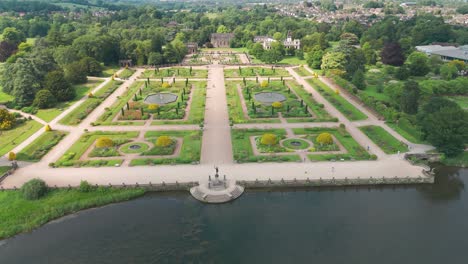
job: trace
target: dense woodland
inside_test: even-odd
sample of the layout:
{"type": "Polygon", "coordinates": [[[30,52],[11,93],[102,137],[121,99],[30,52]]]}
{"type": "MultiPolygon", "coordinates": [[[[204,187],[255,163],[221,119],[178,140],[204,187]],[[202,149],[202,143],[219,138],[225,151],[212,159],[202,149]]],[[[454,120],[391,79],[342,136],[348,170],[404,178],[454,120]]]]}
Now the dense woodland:
{"type": "Polygon", "coordinates": [[[269,63],[279,63],[284,58],[294,56],[333,79],[383,116],[387,120],[421,141],[428,141],[436,146],[447,155],[456,155],[463,151],[467,138],[468,119],[466,110],[444,97],[447,95],[468,95],[468,80],[463,76],[468,68],[461,60],[447,63],[436,57],[429,58],[424,54],[415,51],[415,46],[436,42],[468,45],[468,28],[448,25],[439,17],[429,14],[422,14],[404,22],[390,15],[381,21],[369,26],[352,20],[333,24],[319,23],[310,20],[281,16],[272,7],[263,5],[246,8],[230,6],[213,9],[206,6],[194,7],[191,12],[174,10],[174,5],[167,9],[152,5],[118,7],[113,6],[98,14],[90,10],[75,12],[53,4],[23,2],[17,5],[15,1],[0,2],[0,11],[10,13],[0,17],[0,30],[2,37],[0,43],[0,60],[3,64],[0,82],[4,92],[13,95],[15,99],[7,105],[12,108],[24,109],[53,107],[55,103],[73,99],[75,92],[72,85],[86,82],[88,76],[99,76],[105,67],[116,65],[120,59],[131,59],[138,65],[157,65],[181,62],[187,51],[184,43],[196,42],[201,46],[208,44],[211,33],[232,32],[236,35],[230,46],[234,48],[245,48],[256,59],[269,63]],[[274,44],[272,50],[264,50],[260,44],[252,43],[255,35],[268,35],[279,40],[284,39],[289,29],[302,43],[300,50],[287,50],[280,43],[274,44]],[[370,87],[375,88],[377,95],[368,94],[370,87]],[[17,12],[27,12],[20,18],[17,12]]]}

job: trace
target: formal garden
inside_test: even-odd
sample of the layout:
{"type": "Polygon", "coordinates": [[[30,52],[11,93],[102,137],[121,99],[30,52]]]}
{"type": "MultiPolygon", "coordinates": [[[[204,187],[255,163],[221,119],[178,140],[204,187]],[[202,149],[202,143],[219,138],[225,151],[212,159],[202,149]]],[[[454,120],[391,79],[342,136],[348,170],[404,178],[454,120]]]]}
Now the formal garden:
{"type": "Polygon", "coordinates": [[[268,130],[254,129],[236,129],[232,131],[232,138],[234,157],[237,163],[250,162],[266,162],[301,161],[300,154],[305,154],[309,160],[314,161],[372,160],[377,158],[373,155],[370,155],[365,149],[356,142],[346,130],[343,126],[335,128],[298,128],[292,129],[293,133],[288,135],[285,129],[272,129],[268,130]]]}
{"type": "Polygon", "coordinates": [[[259,76],[266,77],[285,77],[290,76],[289,72],[283,68],[276,67],[270,66],[272,67],[243,67],[239,66],[238,68],[234,69],[226,69],[224,70],[224,74],[225,78],[253,77],[259,76]]]}
{"type": "Polygon", "coordinates": [[[181,78],[206,78],[208,75],[208,71],[204,69],[195,69],[192,67],[171,67],[169,68],[158,68],[145,70],[139,77],[144,79],[151,78],[168,78],[172,77],[181,78]]]}
{"type": "Polygon", "coordinates": [[[85,133],[78,141],[74,143],[58,161],[49,165],[56,167],[80,167],[121,166],[125,160],[132,166],[163,164],[194,163],[198,163],[200,159],[201,139],[201,131],[196,130],[194,131],[149,131],[140,136],[140,132],[101,132],[103,131],[85,133]]]}
{"type": "Polygon", "coordinates": [[[293,80],[278,80],[248,81],[244,80],[242,81],[226,81],[226,89],[230,118],[233,123],[271,123],[279,122],[278,116],[279,112],[289,122],[315,122],[338,121],[329,115],[322,104],[318,104],[310,93],[306,92],[303,87],[293,80]]]}
{"type": "Polygon", "coordinates": [[[110,108],[106,108],[104,113],[93,125],[112,125],[143,124],[141,121],[151,119],[153,124],[182,124],[187,123],[194,124],[198,124],[202,122],[204,117],[206,90],[206,81],[189,81],[189,79],[170,83],[165,81],[156,81],[148,79],[144,81],[134,82],[128,89],[110,108]]]}
{"type": "MultiPolygon", "coordinates": [[[[18,153],[16,155],[16,160],[35,162],[40,161],[43,156],[44,156],[55,146],[67,135],[67,132],[59,131],[55,131],[48,129],[48,130],[36,139],[30,144],[18,153]]],[[[47,129],[51,127],[46,126],[47,129]]]]}

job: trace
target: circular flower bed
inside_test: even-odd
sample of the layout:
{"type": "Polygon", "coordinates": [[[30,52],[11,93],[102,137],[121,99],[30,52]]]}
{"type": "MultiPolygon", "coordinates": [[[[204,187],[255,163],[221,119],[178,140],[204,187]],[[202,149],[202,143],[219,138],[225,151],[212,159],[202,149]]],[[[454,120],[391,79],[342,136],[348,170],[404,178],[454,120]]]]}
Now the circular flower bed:
{"type": "Polygon", "coordinates": [[[286,139],[283,141],[282,142],[283,147],[290,149],[297,150],[302,150],[307,149],[310,147],[310,143],[302,139],[294,138],[289,138],[291,139],[286,139]]]}
{"type": "Polygon", "coordinates": [[[141,153],[149,149],[149,147],[146,143],[136,142],[131,142],[124,145],[120,148],[120,151],[126,154],[130,154],[141,153]]]}

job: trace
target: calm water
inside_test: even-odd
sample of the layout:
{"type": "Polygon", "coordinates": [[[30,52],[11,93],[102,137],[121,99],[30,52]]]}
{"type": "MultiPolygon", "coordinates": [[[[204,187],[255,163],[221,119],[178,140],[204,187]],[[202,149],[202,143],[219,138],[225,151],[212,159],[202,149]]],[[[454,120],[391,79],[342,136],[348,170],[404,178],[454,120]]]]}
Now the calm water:
{"type": "Polygon", "coordinates": [[[463,189],[468,180],[468,169],[445,168],[438,173],[437,184],[428,187],[366,188],[327,189],[302,191],[248,192],[234,203],[222,205],[204,205],[195,201],[188,194],[152,194],[137,200],[82,212],[47,225],[29,234],[24,234],[0,243],[0,263],[35,263],[219,263],[380,263],[467,263],[468,229],[468,196],[463,189]]]}

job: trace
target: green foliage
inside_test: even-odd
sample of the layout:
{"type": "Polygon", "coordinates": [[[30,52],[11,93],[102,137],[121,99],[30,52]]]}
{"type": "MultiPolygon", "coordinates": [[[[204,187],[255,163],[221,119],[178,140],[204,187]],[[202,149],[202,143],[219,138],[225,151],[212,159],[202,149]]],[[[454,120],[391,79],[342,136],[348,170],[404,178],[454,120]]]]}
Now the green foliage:
{"type": "Polygon", "coordinates": [[[32,179],[24,184],[21,188],[21,191],[24,199],[31,200],[37,200],[47,194],[48,190],[48,188],[46,184],[43,180],[39,179],[32,179]]]}
{"type": "Polygon", "coordinates": [[[7,130],[13,128],[16,122],[16,119],[13,113],[8,112],[8,110],[4,109],[0,109],[0,130],[7,130]]]}
{"type": "Polygon", "coordinates": [[[41,90],[40,90],[36,93],[35,98],[33,102],[33,106],[43,109],[45,108],[49,108],[53,107],[56,103],[56,98],[49,90],[45,89],[41,90]]]}
{"type": "Polygon", "coordinates": [[[366,85],[364,73],[363,71],[359,69],[354,74],[352,80],[352,82],[358,89],[363,90],[366,88],[366,85]]]}
{"type": "Polygon", "coordinates": [[[45,89],[49,90],[55,98],[59,101],[65,101],[73,99],[75,96],[75,92],[73,88],[70,83],[66,80],[63,71],[58,70],[56,71],[52,71],[47,74],[45,78],[45,89]]]}
{"type": "Polygon", "coordinates": [[[94,190],[94,188],[91,184],[90,185],[88,181],[83,180],[80,182],[79,189],[78,187],[79,192],[86,193],[88,193],[94,190]]]}
{"type": "Polygon", "coordinates": [[[446,80],[451,80],[457,77],[458,75],[458,70],[456,66],[452,64],[447,63],[447,64],[442,65],[440,69],[440,76],[446,80]]]}
{"type": "Polygon", "coordinates": [[[399,141],[383,128],[379,126],[366,126],[364,127],[360,127],[359,129],[364,132],[367,136],[387,154],[395,154],[399,152],[402,153],[408,151],[408,147],[403,143],[399,141]]]}
{"type": "Polygon", "coordinates": [[[340,52],[327,52],[322,58],[321,70],[344,70],[346,62],[346,58],[344,53],[340,52]]]}
{"type": "Polygon", "coordinates": [[[418,83],[413,81],[407,81],[404,86],[400,100],[400,107],[405,113],[412,114],[416,114],[418,110],[420,93],[420,89],[418,83]]]}
{"type": "Polygon", "coordinates": [[[430,68],[428,62],[428,57],[424,53],[418,52],[413,52],[408,57],[406,62],[408,65],[410,73],[413,76],[425,76],[428,72],[429,74],[430,68]]]}

